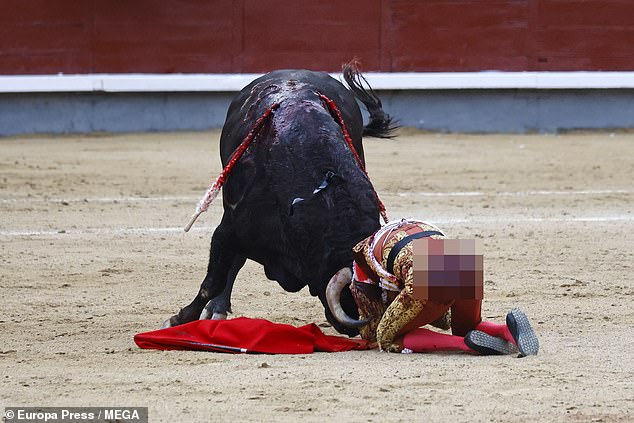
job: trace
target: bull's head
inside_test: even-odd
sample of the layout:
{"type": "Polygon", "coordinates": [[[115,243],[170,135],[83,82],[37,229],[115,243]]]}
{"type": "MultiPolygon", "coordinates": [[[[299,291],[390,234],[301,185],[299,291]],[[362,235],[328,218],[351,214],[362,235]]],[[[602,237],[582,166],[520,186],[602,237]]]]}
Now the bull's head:
{"type": "MultiPolygon", "coordinates": [[[[304,268],[293,271],[309,285],[311,294],[319,296],[326,309],[326,317],[339,332],[355,335],[357,330],[341,324],[339,319],[334,316],[335,310],[327,306],[326,290],[327,282],[332,278],[347,273],[341,270],[352,265],[352,249],[356,243],[373,233],[379,226],[379,211],[378,202],[371,183],[351,152],[343,136],[342,129],[320,102],[304,101],[289,106],[282,105],[277,111],[267,132],[267,171],[274,193],[285,237],[291,249],[287,254],[299,258],[291,262],[304,264],[304,268]]],[[[349,316],[358,316],[357,308],[347,285],[343,284],[338,291],[339,309],[349,316]]]]}

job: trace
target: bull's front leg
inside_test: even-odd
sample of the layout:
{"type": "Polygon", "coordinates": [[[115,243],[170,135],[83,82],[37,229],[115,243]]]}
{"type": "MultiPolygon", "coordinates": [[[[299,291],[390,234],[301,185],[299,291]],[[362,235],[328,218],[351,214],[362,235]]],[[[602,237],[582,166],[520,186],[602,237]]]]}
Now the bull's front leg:
{"type": "MultiPolygon", "coordinates": [[[[245,258],[237,252],[233,240],[232,231],[228,230],[226,226],[221,223],[215,231],[212,237],[210,252],[210,258],[206,276],[202,283],[197,295],[191,303],[180,310],[179,313],[173,316],[164,322],[161,328],[165,328],[179,325],[199,319],[203,310],[210,300],[223,292],[228,283],[229,275],[232,274],[234,279],[240,267],[244,264],[245,258]]],[[[229,283],[233,285],[233,280],[229,283]]],[[[230,289],[227,294],[230,295],[230,289]]]]}
{"type": "Polygon", "coordinates": [[[238,255],[231,267],[228,273],[226,286],[225,287],[221,294],[209,300],[200,315],[199,319],[202,320],[208,319],[217,320],[224,320],[231,311],[231,296],[233,287],[238,273],[246,261],[246,257],[238,255]]]}

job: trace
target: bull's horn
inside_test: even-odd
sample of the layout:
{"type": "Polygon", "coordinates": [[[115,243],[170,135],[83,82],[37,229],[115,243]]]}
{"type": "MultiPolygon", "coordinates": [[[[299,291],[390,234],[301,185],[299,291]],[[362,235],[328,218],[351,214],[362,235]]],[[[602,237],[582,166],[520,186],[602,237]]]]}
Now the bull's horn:
{"type": "Polygon", "coordinates": [[[371,319],[357,320],[352,318],[346,314],[341,305],[340,300],[340,296],[342,291],[345,286],[350,284],[352,280],[352,273],[349,267],[345,267],[334,274],[328,284],[326,290],[326,299],[333,316],[342,324],[349,327],[359,328],[368,324],[371,319]]]}

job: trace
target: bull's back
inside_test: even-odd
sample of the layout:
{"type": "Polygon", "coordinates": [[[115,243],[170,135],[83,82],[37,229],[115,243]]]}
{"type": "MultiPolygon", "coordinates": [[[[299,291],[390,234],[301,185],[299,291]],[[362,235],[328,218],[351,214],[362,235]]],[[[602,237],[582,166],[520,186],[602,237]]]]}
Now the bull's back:
{"type": "Polygon", "coordinates": [[[318,99],[318,95],[322,94],[334,101],[341,113],[346,126],[355,144],[360,147],[363,130],[363,124],[361,112],[353,94],[341,83],[325,72],[318,72],[306,70],[275,70],[256,79],[240,91],[230,105],[220,139],[220,152],[223,166],[227,164],[233,152],[254,127],[257,120],[276,103],[284,107],[284,103],[318,99]]]}

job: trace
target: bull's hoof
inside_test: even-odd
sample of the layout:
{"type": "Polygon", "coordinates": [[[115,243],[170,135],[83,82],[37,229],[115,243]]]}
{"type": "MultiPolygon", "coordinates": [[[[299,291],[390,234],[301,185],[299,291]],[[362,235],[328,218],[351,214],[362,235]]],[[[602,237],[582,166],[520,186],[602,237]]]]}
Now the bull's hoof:
{"type": "Polygon", "coordinates": [[[210,300],[202,311],[199,317],[199,320],[227,320],[227,312],[217,312],[213,310],[215,305],[213,300],[210,300]]]}
{"type": "Polygon", "coordinates": [[[161,329],[178,326],[183,324],[197,320],[201,313],[200,311],[190,305],[180,310],[178,314],[174,315],[168,319],[161,325],[161,329]]]}
{"type": "Polygon", "coordinates": [[[168,319],[163,322],[160,328],[161,329],[163,329],[180,325],[182,323],[179,318],[179,315],[174,315],[168,319]]]}
{"type": "Polygon", "coordinates": [[[207,320],[212,318],[214,303],[213,305],[213,300],[209,300],[206,305],[203,309],[199,317],[199,320],[207,320]]]}

